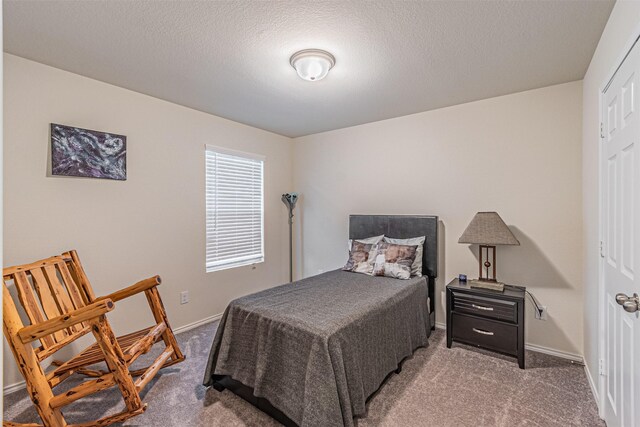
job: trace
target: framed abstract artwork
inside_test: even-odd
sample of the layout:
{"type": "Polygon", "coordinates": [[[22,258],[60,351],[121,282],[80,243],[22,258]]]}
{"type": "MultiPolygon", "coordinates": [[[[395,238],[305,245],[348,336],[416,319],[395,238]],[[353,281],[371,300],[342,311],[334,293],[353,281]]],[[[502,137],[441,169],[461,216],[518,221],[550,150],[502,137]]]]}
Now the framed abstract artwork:
{"type": "Polygon", "coordinates": [[[90,130],[51,123],[51,143],[52,175],[82,177],[117,180],[126,180],[126,136],[110,133],[90,130]]]}

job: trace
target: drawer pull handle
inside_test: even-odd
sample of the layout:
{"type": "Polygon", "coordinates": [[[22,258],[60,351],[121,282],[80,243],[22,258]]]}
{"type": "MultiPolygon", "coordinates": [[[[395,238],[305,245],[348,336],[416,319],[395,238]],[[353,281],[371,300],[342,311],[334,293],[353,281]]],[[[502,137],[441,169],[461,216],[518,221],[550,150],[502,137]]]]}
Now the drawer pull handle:
{"type": "Polygon", "coordinates": [[[486,331],[474,328],[472,328],[473,331],[480,334],[485,335],[492,336],[495,334],[492,332],[486,331]]]}
{"type": "Polygon", "coordinates": [[[472,304],[472,307],[481,310],[488,311],[492,311],[495,309],[492,307],[487,307],[474,304],[472,304]]]}

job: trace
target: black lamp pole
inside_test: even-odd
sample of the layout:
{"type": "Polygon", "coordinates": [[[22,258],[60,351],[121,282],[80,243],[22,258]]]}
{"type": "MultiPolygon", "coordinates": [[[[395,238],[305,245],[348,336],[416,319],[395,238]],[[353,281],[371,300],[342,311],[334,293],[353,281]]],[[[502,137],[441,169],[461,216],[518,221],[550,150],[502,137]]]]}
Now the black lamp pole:
{"type": "Polygon", "coordinates": [[[293,282],[293,255],[292,248],[293,244],[292,237],[293,213],[298,197],[297,193],[287,193],[282,195],[282,200],[284,204],[288,207],[289,213],[289,217],[288,221],[289,225],[289,261],[290,282],[293,282]]]}

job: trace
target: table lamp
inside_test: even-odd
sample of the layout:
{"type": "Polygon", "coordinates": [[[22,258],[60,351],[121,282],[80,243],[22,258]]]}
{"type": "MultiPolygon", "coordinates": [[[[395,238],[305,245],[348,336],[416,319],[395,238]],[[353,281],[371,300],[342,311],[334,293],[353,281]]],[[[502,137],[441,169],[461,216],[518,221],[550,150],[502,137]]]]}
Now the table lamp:
{"type": "Polygon", "coordinates": [[[504,289],[504,284],[497,282],[496,275],[496,245],[521,245],[497,212],[478,212],[467,227],[459,239],[458,243],[479,244],[479,279],[470,282],[470,286],[486,288],[501,291],[504,289]]]}

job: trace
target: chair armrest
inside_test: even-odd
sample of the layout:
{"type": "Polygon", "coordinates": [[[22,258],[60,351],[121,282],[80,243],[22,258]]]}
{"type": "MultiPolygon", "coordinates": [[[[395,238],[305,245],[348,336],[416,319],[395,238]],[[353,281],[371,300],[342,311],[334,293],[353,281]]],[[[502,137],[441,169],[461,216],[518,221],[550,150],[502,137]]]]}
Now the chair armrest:
{"type": "Polygon", "coordinates": [[[104,299],[93,303],[64,315],[59,316],[34,325],[27,326],[22,328],[17,332],[22,342],[26,344],[69,327],[73,326],[79,323],[99,317],[112,310],[115,306],[112,300],[108,299],[104,299]]]}
{"type": "Polygon", "coordinates": [[[98,298],[97,301],[108,299],[112,300],[114,302],[124,299],[136,294],[147,290],[161,284],[161,277],[157,275],[138,282],[135,284],[106,296],[98,298]]]}

